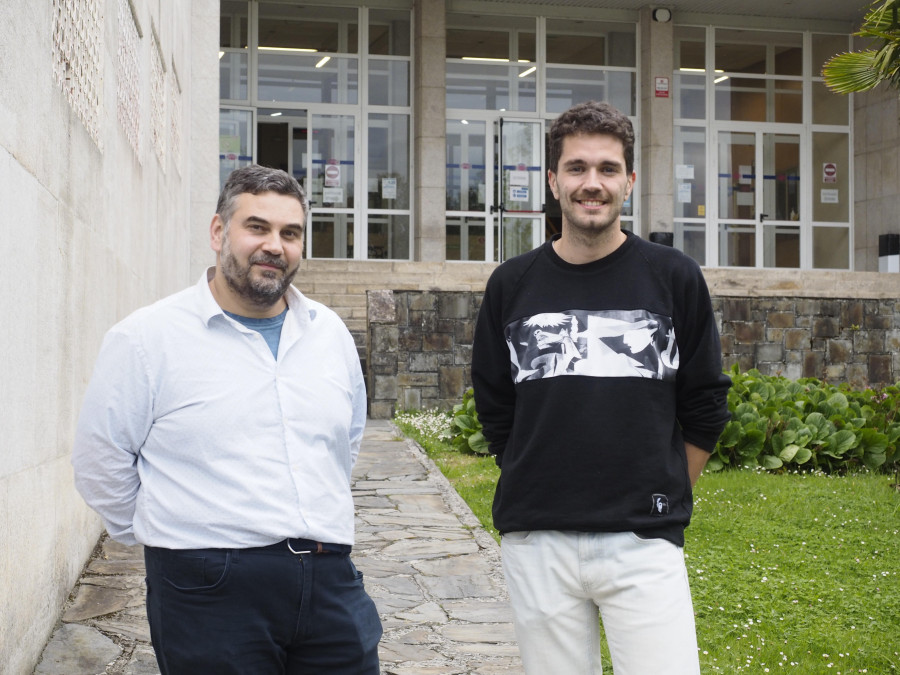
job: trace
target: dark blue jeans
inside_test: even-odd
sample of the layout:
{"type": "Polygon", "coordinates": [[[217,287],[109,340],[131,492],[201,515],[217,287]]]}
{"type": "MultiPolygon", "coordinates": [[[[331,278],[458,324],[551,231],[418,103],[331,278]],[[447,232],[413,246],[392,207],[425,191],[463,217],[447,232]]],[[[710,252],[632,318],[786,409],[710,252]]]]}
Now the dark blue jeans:
{"type": "MultiPolygon", "coordinates": [[[[162,675],[307,675],[325,673],[332,675],[379,675],[377,647],[383,630],[374,603],[364,589],[362,579],[346,552],[292,553],[284,541],[280,545],[251,549],[208,549],[174,550],[145,547],[147,582],[147,611],[153,644],[162,675]]],[[[290,539],[295,551],[315,548],[315,544],[290,539]]]]}

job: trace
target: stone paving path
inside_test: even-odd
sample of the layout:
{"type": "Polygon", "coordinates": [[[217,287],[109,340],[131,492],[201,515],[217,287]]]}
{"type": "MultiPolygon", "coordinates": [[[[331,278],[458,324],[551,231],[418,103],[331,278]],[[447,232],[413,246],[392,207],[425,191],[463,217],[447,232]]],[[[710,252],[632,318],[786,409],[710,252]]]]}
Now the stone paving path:
{"type": "MultiPolygon", "coordinates": [[[[366,587],[379,608],[385,632],[379,649],[383,675],[493,675],[522,673],[500,563],[499,548],[440,472],[413,442],[402,440],[389,421],[369,420],[352,483],[357,515],[357,542],[351,557],[364,574],[366,587]]],[[[143,556],[139,547],[132,548],[104,539],[98,553],[92,558],[64,611],[62,621],[50,640],[33,675],[158,675],[144,608],[143,556]]]]}

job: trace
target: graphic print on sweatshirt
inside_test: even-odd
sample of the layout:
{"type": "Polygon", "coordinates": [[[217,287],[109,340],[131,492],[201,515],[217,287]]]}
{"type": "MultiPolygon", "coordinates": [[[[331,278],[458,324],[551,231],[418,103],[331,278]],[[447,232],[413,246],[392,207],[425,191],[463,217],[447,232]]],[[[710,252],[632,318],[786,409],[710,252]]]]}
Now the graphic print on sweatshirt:
{"type": "Polygon", "coordinates": [[[505,332],[511,358],[515,382],[569,375],[600,377],[637,377],[671,381],[675,379],[679,359],[674,329],[671,318],[643,310],[607,310],[601,311],[568,310],[558,313],[541,313],[515,321],[507,326],[505,332]]]}

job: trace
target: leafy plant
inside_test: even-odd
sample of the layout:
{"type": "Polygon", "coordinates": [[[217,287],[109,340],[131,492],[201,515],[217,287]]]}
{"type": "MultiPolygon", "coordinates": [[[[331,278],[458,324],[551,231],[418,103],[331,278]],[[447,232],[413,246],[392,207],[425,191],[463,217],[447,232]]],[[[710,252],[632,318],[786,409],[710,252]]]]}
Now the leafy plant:
{"type": "Polygon", "coordinates": [[[873,88],[882,82],[887,82],[891,87],[900,88],[900,21],[897,16],[900,9],[900,0],[880,0],[871,4],[856,36],[870,39],[870,43],[874,48],[840,54],[832,57],[823,67],[823,76],[828,87],[839,93],[847,93],[865,91],[873,88]]]}
{"type": "Polygon", "coordinates": [[[489,454],[488,442],[484,437],[475,406],[474,391],[471,387],[465,392],[462,402],[454,406],[452,413],[451,428],[453,435],[453,443],[457,448],[484,455],[489,454]]]}
{"type": "Polygon", "coordinates": [[[707,466],[709,472],[731,467],[759,467],[771,471],[782,471],[788,468],[818,470],[830,473],[863,469],[900,472],[900,454],[897,449],[900,438],[900,389],[894,385],[877,392],[870,389],[860,392],[843,385],[836,387],[811,378],[793,381],[777,376],[764,376],[754,369],[742,374],[735,366],[730,372],[732,386],[728,394],[728,405],[732,415],[707,466]]]}

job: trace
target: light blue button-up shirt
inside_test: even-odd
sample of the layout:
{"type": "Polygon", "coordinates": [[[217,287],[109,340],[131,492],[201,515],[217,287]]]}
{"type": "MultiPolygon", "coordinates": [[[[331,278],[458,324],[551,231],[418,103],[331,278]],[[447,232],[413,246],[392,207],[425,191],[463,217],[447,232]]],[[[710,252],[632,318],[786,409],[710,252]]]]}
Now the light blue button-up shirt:
{"type": "Polygon", "coordinates": [[[290,287],[286,295],[288,307],[276,360],[261,335],[225,315],[214,299],[207,283],[216,270],[210,269],[196,285],[133,313],[107,332],[87,391],[76,432],[73,454],[75,484],[85,501],[101,515],[111,537],[125,544],[172,548],[244,548],[271,544],[289,536],[352,545],[355,517],[349,481],[366,422],[365,387],[356,348],[348,330],[334,312],[290,287]]]}

